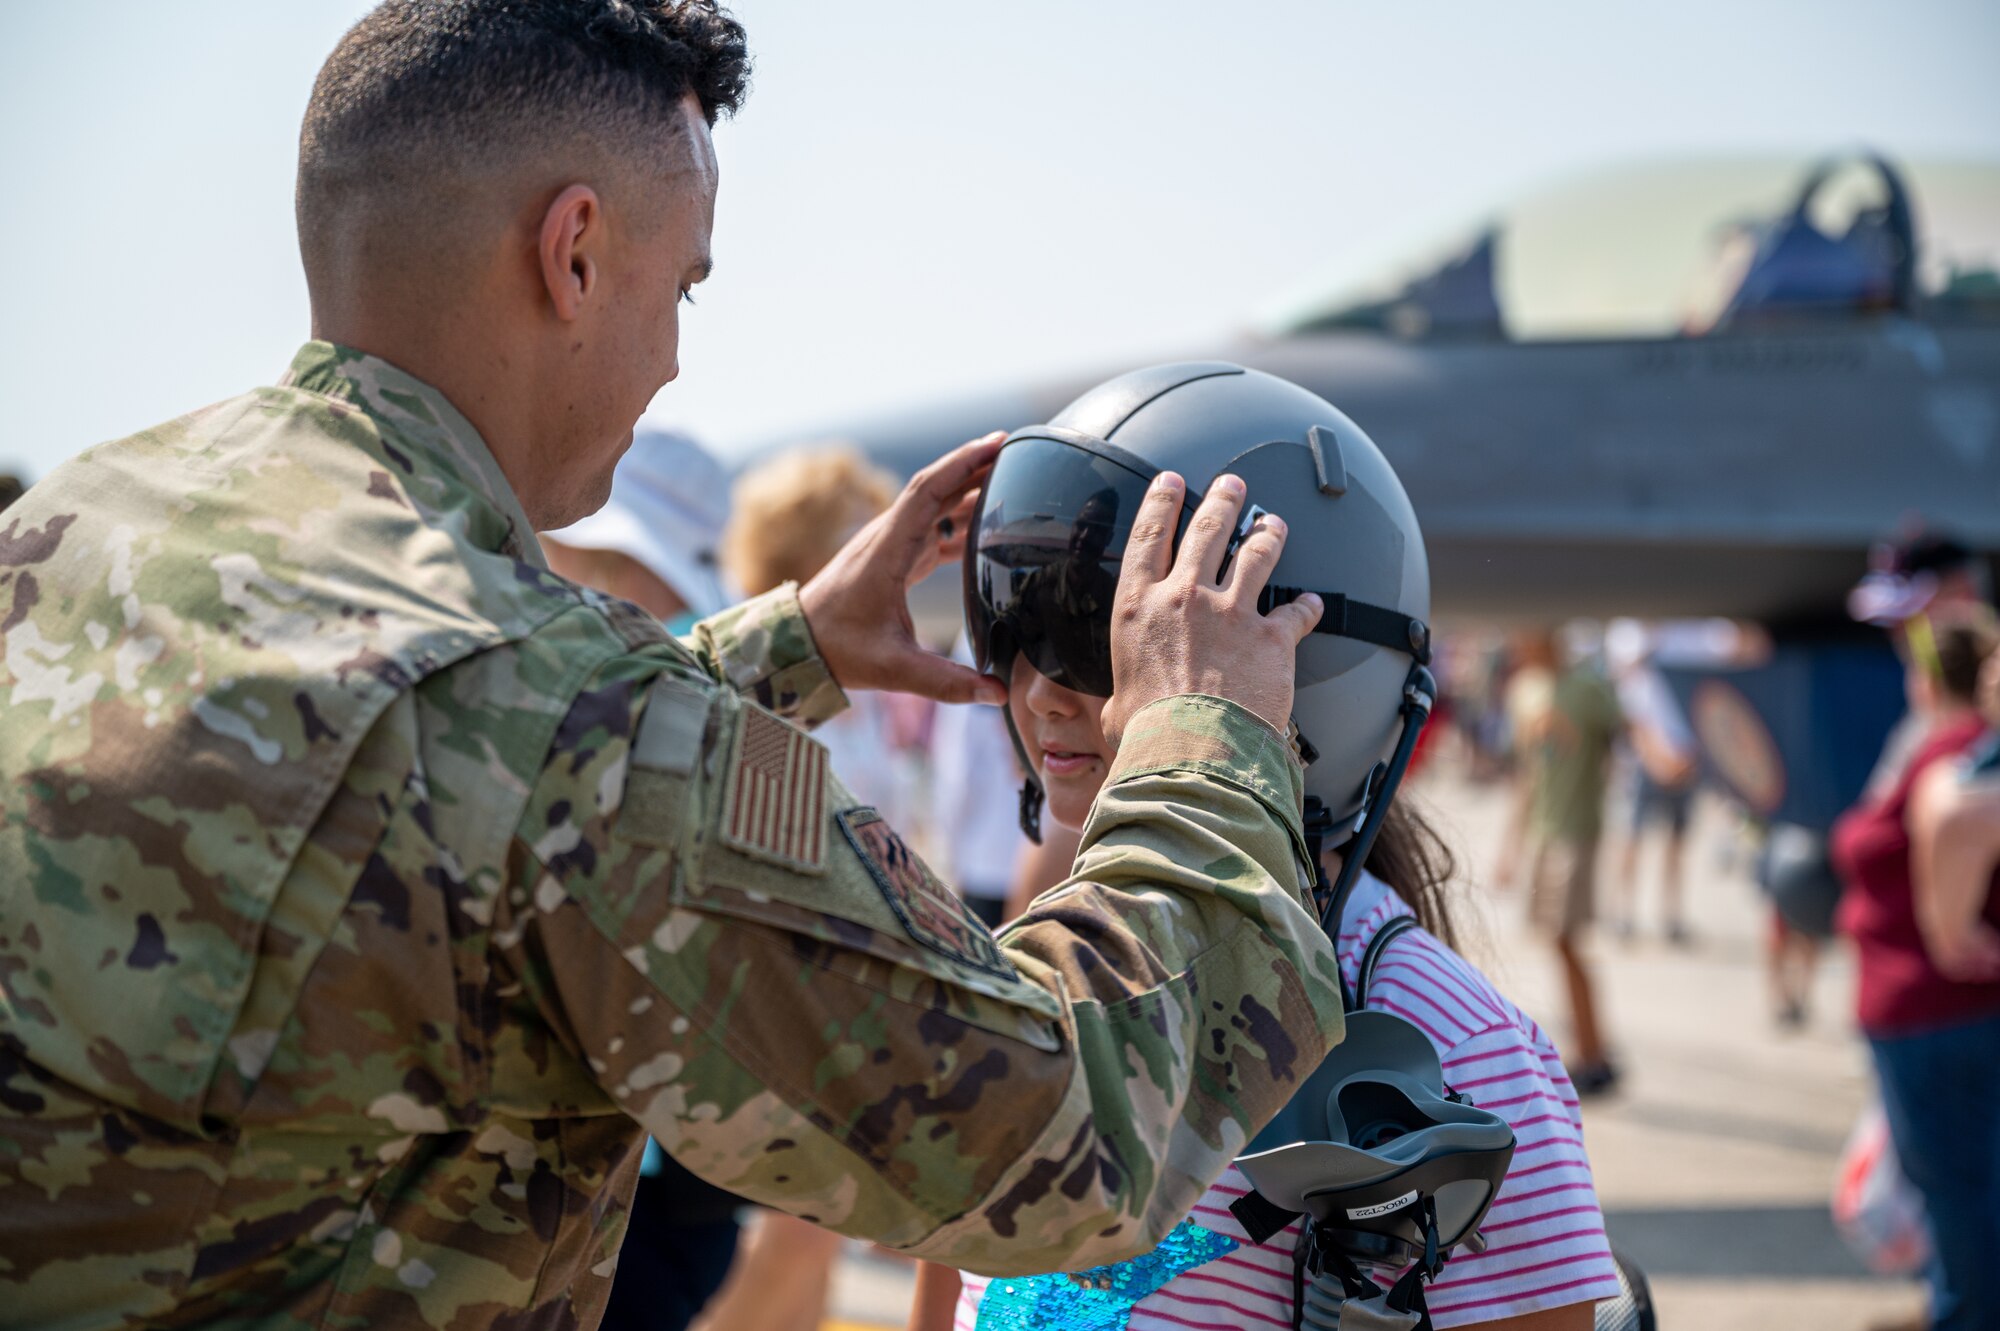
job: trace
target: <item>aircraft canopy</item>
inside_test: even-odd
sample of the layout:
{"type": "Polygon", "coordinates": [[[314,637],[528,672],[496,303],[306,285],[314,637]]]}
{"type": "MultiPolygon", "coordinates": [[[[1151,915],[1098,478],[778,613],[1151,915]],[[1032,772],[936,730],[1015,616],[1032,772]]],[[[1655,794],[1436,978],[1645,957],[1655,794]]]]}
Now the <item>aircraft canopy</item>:
{"type": "Polygon", "coordinates": [[[1530,340],[1676,337],[1903,311],[1934,321],[2000,323],[2000,163],[1950,162],[1895,166],[1861,155],[1829,160],[1810,170],[1780,159],[1667,162],[1599,171],[1549,187],[1406,261],[1378,266],[1364,276],[1322,281],[1263,325],[1274,337],[1369,330],[1409,339],[1530,340]]]}

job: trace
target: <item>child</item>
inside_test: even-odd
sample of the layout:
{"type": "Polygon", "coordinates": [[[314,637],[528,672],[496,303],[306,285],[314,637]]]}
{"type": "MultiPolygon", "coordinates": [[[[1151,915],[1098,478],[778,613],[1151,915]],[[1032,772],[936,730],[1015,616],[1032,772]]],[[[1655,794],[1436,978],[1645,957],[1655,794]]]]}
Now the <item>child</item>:
{"type": "MultiPolygon", "coordinates": [[[[1455,934],[1443,887],[1451,866],[1442,842],[1416,813],[1394,805],[1344,911],[1337,951],[1350,986],[1367,943],[1388,920],[1413,913],[1422,927],[1390,941],[1377,962],[1366,1005],[1414,1022],[1437,1046],[1449,1086],[1511,1122],[1517,1150],[1498,1198],[1480,1228],[1490,1246],[1480,1255],[1459,1251],[1428,1290],[1432,1319],[1437,1328],[1476,1326],[1513,1331],[1590,1327],[1594,1301],[1616,1295],[1619,1288],[1583,1145],[1577,1101],[1551,1040],[1449,945],[1455,934]]],[[[1181,1331],[1185,1328],[1289,1328],[1292,1324],[1294,1226],[1260,1246],[1251,1246],[1228,1206],[1250,1188],[1233,1165],[1199,1202],[1189,1220],[1216,1237],[1200,1251],[1226,1250],[1187,1270],[1151,1262],[1156,1288],[1135,1301],[1126,1324],[1134,1331],[1181,1331]]],[[[1018,656],[1013,665],[1009,709],[1046,796],[1046,818],[1065,827],[1082,827],[1112,760],[1099,720],[1105,701],[1053,684],[1018,656]]],[[[958,1273],[935,1266],[923,1270],[913,1331],[964,1331],[1037,1326],[1037,1302],[1062,1275],[1017,1279],[964,1276],[954,1308],[945,1301],[958,1273]]]]}

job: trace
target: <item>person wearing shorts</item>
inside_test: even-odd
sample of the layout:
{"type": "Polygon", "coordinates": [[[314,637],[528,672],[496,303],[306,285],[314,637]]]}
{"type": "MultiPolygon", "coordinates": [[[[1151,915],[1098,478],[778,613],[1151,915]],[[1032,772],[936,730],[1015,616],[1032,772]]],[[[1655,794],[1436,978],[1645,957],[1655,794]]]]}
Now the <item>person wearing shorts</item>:
{"type": "MultiPolygon", "coordinates": [[[[1617,1079],[1597,1013],[1595,987],[1582,948],[1582,936],[1595,917],[1596,865],[1603,827],[1604,792],[1613,748],[1623,724],[1618,698],[1609,681],[1587,664],[1571,664],[1562,670],[1535,733],[1516,737],[1531,758],[1529,815],[1533,846],[1530,875],[1529,918],[1554,949],[1570,1002],[1572,1042],[1570,1076],[1580,1096],[1608,1091],[1617,1079]]],[[[1543,653],[1553,659],[1556,647],[1550,634],[1543,653]]]]}

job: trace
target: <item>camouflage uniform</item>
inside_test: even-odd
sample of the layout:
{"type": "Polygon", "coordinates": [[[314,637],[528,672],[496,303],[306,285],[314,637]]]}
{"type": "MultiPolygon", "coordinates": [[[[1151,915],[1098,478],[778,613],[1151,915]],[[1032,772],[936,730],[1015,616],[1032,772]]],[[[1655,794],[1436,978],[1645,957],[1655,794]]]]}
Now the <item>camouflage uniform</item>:
{"type": "Polygon", "coordinates": [[[1340,1032],[1328,950],[1299,898],[1301,769],[1274,734],[1232,703],[1194,696],[1159,702],[1136,717],[1085,840],[1078,876],[995,942],[870,811],[857,808],[801,729],[843,706],[788,588],[707,621],[679,644],[635,610],[547,573],[516,498],[470,424],[434,391],[377,359],[314,342],[282,382],[83,455],[34,488],[0,528],[0,1325],[590,1326],[602,1310],[646,1131],[713,1182],[832,1227],[983,1272],[1089,1266],[1145,1250],[1169,1229],[1340,1032]]]}

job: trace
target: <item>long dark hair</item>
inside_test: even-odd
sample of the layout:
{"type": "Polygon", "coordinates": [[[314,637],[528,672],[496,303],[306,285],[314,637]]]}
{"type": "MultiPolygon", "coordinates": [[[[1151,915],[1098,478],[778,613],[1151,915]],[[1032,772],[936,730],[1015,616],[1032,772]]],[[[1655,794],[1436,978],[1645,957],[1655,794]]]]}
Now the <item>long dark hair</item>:
{"type": "Polygon", "coordinates": [[[1461,935],[1449,906],[1449,885],[1457,870],[1456,860],[1444,838],[1415,806],[1406,792],[1390,804],[1364,868],[1392,888],[1412,907],[1420,926],[1454,950],[1460,950],[1461,935]]]}

